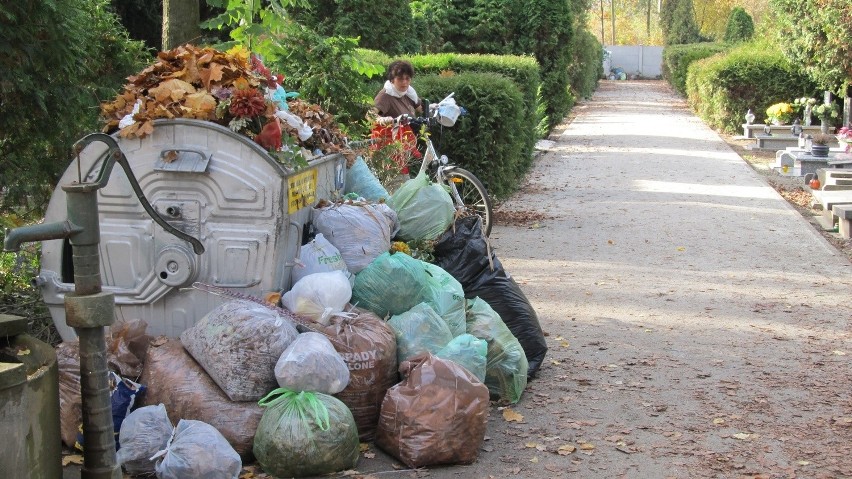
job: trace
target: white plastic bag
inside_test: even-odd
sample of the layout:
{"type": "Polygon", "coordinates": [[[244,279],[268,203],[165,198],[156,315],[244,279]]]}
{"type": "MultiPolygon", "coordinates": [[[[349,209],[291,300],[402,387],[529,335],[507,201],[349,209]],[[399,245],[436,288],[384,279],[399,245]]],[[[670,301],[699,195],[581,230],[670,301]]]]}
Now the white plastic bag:
{"type": "Polygon", "coordinates": [[[322,334],[313,332],[306,332],[301,334],[282,354],[275,367],[275,375],[279,385],[283,388],[298,391],[308,391],[329,394],[335,394],[341,391],[348,385],[350,376],[348,366],[327,337],[322,334]]]}
{"type": "Polygon", "coordinates": [[[155,472],[155,464],[150,458],[159,451],[165,448],[173,432],[173,428],[164,404],[141,407],[129,414],[122,423],[119,435],[121,447],[117,452],[117,461],[130,475],[145,474],[151,474],[155,472]]]}
{"type": "Polygon", "coordinates": [[[297,130],[297,134],[300,140],[304,142],[312,136],[313,132],[311,128],[306,124],[305,124],[301,118],[286,110],[278,110],[275,114],[276,117],[286,122],[293,128],[297,130]]]}
{"type": "Polygon", "coordinates": [[[386,204],[344,203],[313,209],[313,225],[339,250],[350,272],[356,275],[377,257],[390,249],[391,240],[399,226],[395,213],[386,204]]]}
{"type": "Polygon", "coordinates": [[[308,244],[302,246],[300,252],[299,263],[292,269],[292,280],[294,284],[303,278],[311,274],[338,271],[343,271],[351,283],[354,279],[348,269],[339,250],[333,245],[319,232],[308,244]]]}
{"type": "Polygon", "coordinates": [[[212,426],[201,421],[181,419],[178,423],[170,440],[164,449],[160,451],[151,458],[158,460],[155,467],[157,479],[238,479],[242,466],[240,457],[223,436],[212,426]]]}
{"type": "Polygon", "coordinates": [[[352,295],[352,287],[346,275],[340,270],[308,275],[296,282],[292,289],[284,294],[281,299],[282,305],[294,313],[306,315],[315,321],[325,326],[330,324],[329,319],[331,315],[342,312],[352,295]]]}

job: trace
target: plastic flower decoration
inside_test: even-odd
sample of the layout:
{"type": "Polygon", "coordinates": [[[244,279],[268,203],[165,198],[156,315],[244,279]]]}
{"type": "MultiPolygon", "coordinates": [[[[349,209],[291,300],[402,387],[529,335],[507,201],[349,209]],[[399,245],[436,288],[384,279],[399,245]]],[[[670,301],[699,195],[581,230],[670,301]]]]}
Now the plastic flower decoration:
{"type": "Polygon", "coordinates": [[[836,137],[841,146],[845,144],[845,152],[852,153],[852,128],[845,126],[838,131],[836,137]]]}
{"type": "Polygon", "coordinates": [[[279,90],[282,76],[272,73],[259,58],[240,45],[225,52],[186,45],[172,50],[159,53],[156,62],[137,75],[129,78],[130,82],[116,100],[102,105],[101,112],[106,122],[105,131],[118,127],[121,137],[142,138],[152,133],[154,120],[161,118],[191,118],[211,121],[228,126],[231,130],[253,139],[269,150],[274,150],[282,144],[282,138],[274,138],[276,134],[283,135],[280,122],[275,115],[282,105],[269,98],[279,90]]]}
{"type": "Polygon", "coordinates": [[[782,102],[771,105],[766,111],[767,117],[767,122],[785,124],[792,120],[795,113],[793,107],[790,103],[782,102]]]}

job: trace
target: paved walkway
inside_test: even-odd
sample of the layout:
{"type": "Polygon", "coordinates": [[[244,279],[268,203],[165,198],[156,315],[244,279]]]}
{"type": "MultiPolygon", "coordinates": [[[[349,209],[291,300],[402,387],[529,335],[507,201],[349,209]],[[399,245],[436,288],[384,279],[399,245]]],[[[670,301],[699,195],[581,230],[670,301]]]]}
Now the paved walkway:
{"type": "Polygon", "coordinates": [[[525,424],[508,423],[492,411],[489,434],[500,453],[483,453],[482,471],[498,471],[494,477],[524,477],[641,478],[750,477],[783,478],[852,477],[852,389],[849,385],[852,355],[852,265],[660,82],[603,82],[591,101],[583,105],[550,152],[538,159],[522,191],[502,206],[507,211],[537,211],[549,216],[532,227],[497,226],[492,234],[499,258],[521,285],[538,312],[551,349],[545,367],[515,410],[525,416],[525,424]],[[566,456],[557,454],[554,445],[573,444],[578,451],[566,456]]]}

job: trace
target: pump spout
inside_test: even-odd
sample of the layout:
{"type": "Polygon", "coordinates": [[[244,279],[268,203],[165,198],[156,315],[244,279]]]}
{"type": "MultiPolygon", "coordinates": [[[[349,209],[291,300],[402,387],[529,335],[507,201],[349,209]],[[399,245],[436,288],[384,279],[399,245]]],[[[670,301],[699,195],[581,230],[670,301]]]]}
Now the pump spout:
{"type": "Polygon", "coordinates": [[[16,228],[6,231],[3,247],[4,251],[11,252],[19,251],[23,243],[41,241],[55,239],[64,239],[82,231],[81,227],[75,225],[66,219],[65,221],[61,222],[33,225],[16,228]]]}

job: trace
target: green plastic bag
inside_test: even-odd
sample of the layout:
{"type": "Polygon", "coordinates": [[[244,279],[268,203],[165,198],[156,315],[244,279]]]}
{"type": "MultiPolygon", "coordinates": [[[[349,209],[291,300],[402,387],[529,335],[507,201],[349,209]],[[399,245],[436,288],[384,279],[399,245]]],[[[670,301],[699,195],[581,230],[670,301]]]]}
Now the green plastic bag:
{"type": "Polygon", "coordinates": [[[440,266],[421,261],[427,273],[427,282],[426,297],[423,298],[447,324],[454,337],[466,333],[466,301],[462,285],[440,266]]]}
{"type": "Polygon", "coordinates": [[[428,278],[420,260],[415,259],[404,253],[392,253],[385,252],[380,255],[364,269],[357,274],[353,288],[351,303],[361,308],[369,310],[381,318],[386,319],[390,316],[406,312],[422,301],[426,293],[428,278]]]}
{"type": "Polygon", "coordinates": [[[351,303],[374,313],[381,318],[386,318],[404,313],[420,303],[425,302],[445,321],[451,332],[453,337],[466,332],[465,296],[461,284],[439,266],[427,263],[403,253],[383,253],[357,275],[353,286],[351,303]]]}
{"type": "Polygon", "coordinates": [[[440,358],[450,360],[464,367],[482,382],[484,382],[486,375],[487,355],[488,345],[486,341],[478,338],[470,334],[465,333],[454,338],[443,348],[434,355],[440,358]]]}
{"type": "Polygon", "coordinates": [[[431,183],[425,173],[421,171],[416,177],[407,181],[397,190],[393,193],[388,201],[388,205],[397,212],[400,223],[398,237],[404,240],[434,240],[446,230],[452,222],[455,216],[455,210],[452,199],[444,187],[436,183],[431,183]]]}
{"type": "Polygon", "coordinates": [[[264,471],[276,477],[301,477],[321,475],[355,468],[359,455],[359,441],[357,427],[351,412],[340,400],[322,393],[300,392],[280,388],[271,392],[257,403],[267,408],[260,421],[254,438],[253,453],[264,471]]]}
{"type": "Polygon", "coordinates": [[[467,320],[467,327],[468,333],[488,343],[485,384],[488,388],[491,395],[513,403],[518,402],[527,384],[528,363],[523,349],[518,341],[495,311],[483,300],[477,297],[468,301],[467,320]]]}
{"type": "Polygon", "coordinates": [[[425,352],[435,353],[443,348],[453,339],[453,335],[442,318],[427,303],[420,303],[404,313],[392,316],[388,323],[395,333],[397,341],[397,354],[399,364],[418,354],[425,352]]]}

